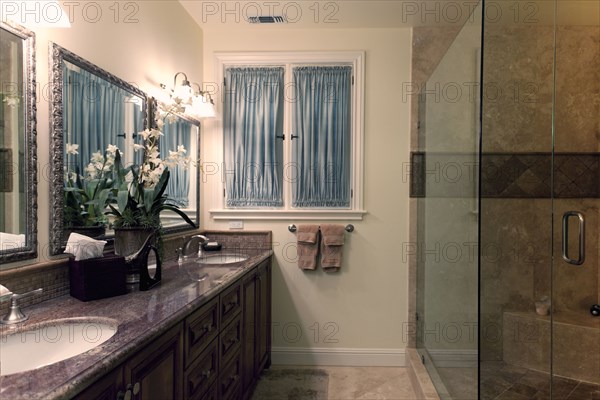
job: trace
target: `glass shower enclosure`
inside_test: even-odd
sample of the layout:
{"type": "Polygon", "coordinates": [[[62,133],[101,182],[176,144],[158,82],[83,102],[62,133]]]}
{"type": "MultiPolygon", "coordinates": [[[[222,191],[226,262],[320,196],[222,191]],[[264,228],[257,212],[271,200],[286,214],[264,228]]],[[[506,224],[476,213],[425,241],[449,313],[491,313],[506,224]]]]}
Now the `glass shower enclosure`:
{"type": "Polygon", "coordinates": [[[480,2],[428,80],[427,88],[419,103],[419,151],[413,158],[418,157],[424,184],[418,200],[417,238],[420,249],[417,264],[417,348],[441,399],[600,399],[600,317],[593,316],[600,299],[599,239],[600,175],[600,1],[548,1],[480,2]],[[451,89],[462,87],[462,96],[453,98],[451,89]],[[470,98],[467,89],[476,84],[476,95],[470,98]]]}

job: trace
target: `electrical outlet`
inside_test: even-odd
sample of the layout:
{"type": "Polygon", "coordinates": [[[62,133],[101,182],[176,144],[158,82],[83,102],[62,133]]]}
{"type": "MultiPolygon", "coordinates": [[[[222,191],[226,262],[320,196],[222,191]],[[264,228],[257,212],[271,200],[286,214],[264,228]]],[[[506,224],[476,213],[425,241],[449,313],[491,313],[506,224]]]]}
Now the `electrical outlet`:
{"type": "Polygon", "coordinates": [[[237,220],[233,221],[229,221],[229,229],[243,229],[243,221],[241,220],[237,220]]]}

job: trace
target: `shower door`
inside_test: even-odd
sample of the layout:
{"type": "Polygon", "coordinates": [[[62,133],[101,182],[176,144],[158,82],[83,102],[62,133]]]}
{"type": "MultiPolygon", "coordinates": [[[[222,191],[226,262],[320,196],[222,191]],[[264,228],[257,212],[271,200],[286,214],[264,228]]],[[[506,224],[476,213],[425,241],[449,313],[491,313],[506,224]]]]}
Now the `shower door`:
{"type": "Polygon", "coordinates": [[[600,1],[555,1],[555,37],[553,139],[553,243],[551,331],[552,347],[552,399],[600,399],[600,317],[592,315],[592,307],[600,302],[599,236],[600,186],[600,1]]]}
{"type": "MultiPolygon", "coordinates": [[[[590,309],[600,301],[599,243],[600,173],[600,1],[539,0],[506,4],[503,23],[486,20],[484,35],[480,223],[479,338],[479,392],[482,399],[512,398],[520,399],[587,400],[600,398],[600,317],[592,316],[590,309]]],[[[485,14],[491,17],[500,3],[488,0],[485,14]]]]}

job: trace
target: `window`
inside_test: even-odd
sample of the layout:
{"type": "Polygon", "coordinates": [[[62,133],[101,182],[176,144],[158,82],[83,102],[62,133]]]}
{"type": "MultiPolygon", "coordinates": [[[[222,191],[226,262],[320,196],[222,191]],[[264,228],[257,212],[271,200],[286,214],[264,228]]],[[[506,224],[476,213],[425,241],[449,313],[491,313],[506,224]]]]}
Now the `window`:
{"type": "Polygon", "coordinates": [[[362,208],[362,93],[363,53],[264,53],[248,55],[221,54],[217,56],[217,72],[222,74],[223,89],[222,130],[224,151],[222,167],[223,174],[223,209],[210,210],[214,219],[237,218],[306,218],[361,219],[364,212],[362,208]]]}

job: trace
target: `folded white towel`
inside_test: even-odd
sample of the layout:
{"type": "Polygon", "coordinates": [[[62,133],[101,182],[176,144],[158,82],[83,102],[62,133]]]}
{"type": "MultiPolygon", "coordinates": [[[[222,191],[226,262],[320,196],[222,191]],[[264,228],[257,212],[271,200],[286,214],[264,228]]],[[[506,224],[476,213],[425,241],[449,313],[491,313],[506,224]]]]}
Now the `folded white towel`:
{"type": "Polygon", "coordinates": [[[18,248],[26,247],[26,238],[24,234],[15,234],[0,232],[0,250],[10,250],[18,248]]]}
{"type": "Polygon", "coordinates": [[[103,257],[103,249],[107,242],[103,240],[96,240],[84,235],[76,233],[71,233],[68,239],[65,252],[74,255],[75,261],[79,261],[91,258],[103,257]]]}

